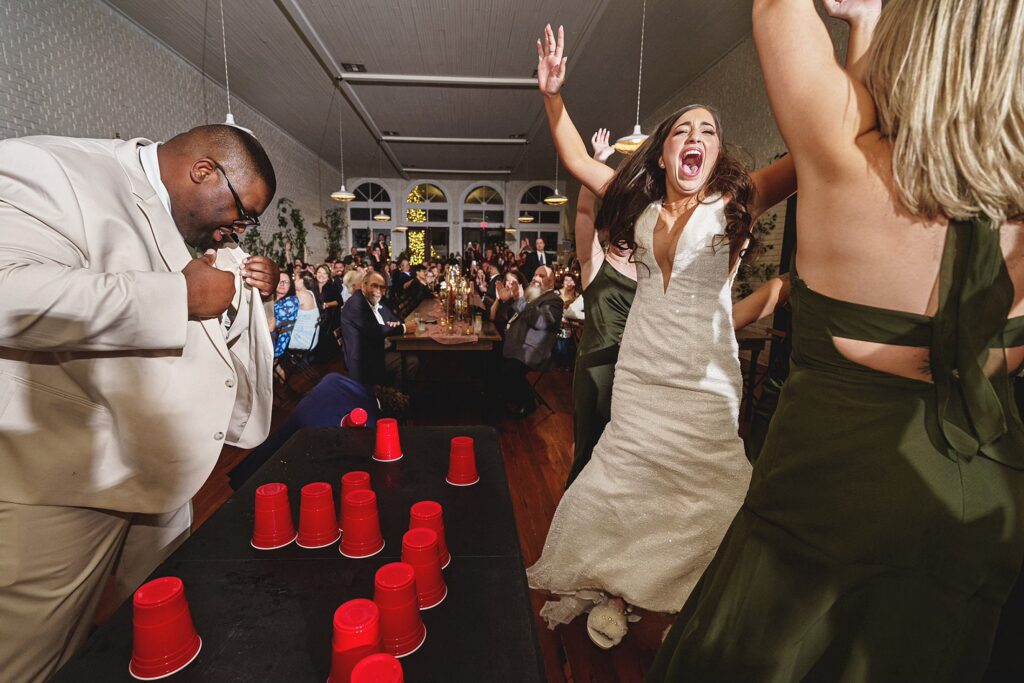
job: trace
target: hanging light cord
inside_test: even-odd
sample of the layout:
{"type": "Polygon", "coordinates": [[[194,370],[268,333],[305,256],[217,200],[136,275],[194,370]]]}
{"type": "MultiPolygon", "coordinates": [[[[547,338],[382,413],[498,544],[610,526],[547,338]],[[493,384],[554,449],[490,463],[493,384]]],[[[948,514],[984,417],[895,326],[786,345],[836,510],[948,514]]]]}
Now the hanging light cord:
{"type": "Polygon", "coordinates": [[[228,71],[228,62],[226,38],[225,24],[224,15],[223,0],[220,0],[220,9],[221,23],[222,41],[224,61],[225,79],[227,102],[228,117],[231,117],[230,85],[228,71]]]}
{"type": "MultiPolygon", "coordinates": [[[[343,116],[344,108],[343,103],[339,106],[339,152],[341,176],[342,185],[344,186],[345,182],[344,160],[343,151],[343,116]]],[[[333,101],[333,95],[332,97],[332,103],[333,101]]]]}
{"type": "Polygon", "coordinates": [[[641,33],[640,48],[640,56],[638,82],[638,86],[636,110],[636,124],[639,125],[640,98],[641,94],[642,75],[645,33],[646,0],[643,0],[642,11],[641,33]]]}

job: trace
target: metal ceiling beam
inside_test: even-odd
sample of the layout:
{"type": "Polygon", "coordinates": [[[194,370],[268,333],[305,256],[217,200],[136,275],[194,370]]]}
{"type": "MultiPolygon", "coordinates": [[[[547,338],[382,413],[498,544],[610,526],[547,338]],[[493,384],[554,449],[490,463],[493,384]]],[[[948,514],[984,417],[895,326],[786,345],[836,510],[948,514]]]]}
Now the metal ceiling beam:
{"type": "Polygon", "coordinates": [[[384,74],[358,72],[343,72],[342,81],[354,83],[371,83],[393,85],[426,86],[444,86],[498,88],[516,88],[531,89],[537,87],[536,78],[490,77],[483,77],[436,75],[384,74]]]}
{"type": "Polygon", "coordinates": [[[524,138],[480,138],[446,137],[402,136],[394,136],[386,135],[382,137],[385,142],[400,143],[443,144],[491,145],[526,145],[528,141],[524,138]]]}
{"type": "Polygon", "coordinates": [[[410,168],[403,168],[403,173],[422,174],[426,174],[430,175],[443,174],[472,175],[472,176],[485,175],[508,175],[512,173],[510,169],[498,170],[453,169],[410,168]]]}
{"type": "MultiPolygon", "coordinates": [[[[344,81],[345,72],[341,71],[336,60],[296,0],[276,0],[276,3],[290,23],[330,77],[334,86],[338,88],[376,140],[382,140],[384,136],[370,113],[352,87],[344,81]]],[[[390,146],[385,141],[379,144],[395,170],[405,177],[403,166],[390,146]]]]}

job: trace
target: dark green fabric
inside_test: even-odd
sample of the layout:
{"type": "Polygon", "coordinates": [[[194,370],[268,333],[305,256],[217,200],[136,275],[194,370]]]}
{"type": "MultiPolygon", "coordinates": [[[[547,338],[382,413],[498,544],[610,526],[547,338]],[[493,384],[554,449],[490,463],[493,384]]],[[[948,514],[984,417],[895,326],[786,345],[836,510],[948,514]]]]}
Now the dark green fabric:
{"type": "Polygon", "coordinates": [[[1022,423],[1005,367],[990,380],[979,369],[988,348],[1006,347],[1021,334],[1020,319],[1006,321],[1014,290],[998,247],[998,234],[986,221],[951,225],[941,271],[939,309],[935,319],[842,302],[813,292],[793,273],[793,351],[790,377],[786,382],[746,499],[716,555],[677,619],[649,674],[648,682],[674,681],[788,683],[807,680],[840,683],[977,681],[983,676],[1003,602],[1017,579],[1024,553],[1024,472],[1020,471],[1022,423]],[[880,373],[846,359],[834,346],[833,336],[932,348],[933,384],[880,373]]]}
{"type": "Polygon", "coordinates": [[[621,337],[636,290],[636,282],[620,273],[605,260],[592,281],[583,292],[585,317],[582,336],[577,353],[573,382],[575,443],[574,448],[574,459],[566,484],[567,489],[589,461],[593,450],[610,418],[611,392],[621,337]]]}

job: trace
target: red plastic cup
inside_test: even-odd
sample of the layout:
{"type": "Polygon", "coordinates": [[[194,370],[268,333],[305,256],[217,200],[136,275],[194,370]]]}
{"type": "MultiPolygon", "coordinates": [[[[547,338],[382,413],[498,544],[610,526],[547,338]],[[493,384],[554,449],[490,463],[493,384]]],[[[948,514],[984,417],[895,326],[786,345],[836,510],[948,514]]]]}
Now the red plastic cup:
{"type": "Polygon", "coordinates": [[[403,455],[400,443],[397,420],[390,418],[382,418],[377,421],[375,451],[372,459],[383,462],[389,462],[401,459],[403,455]]]}
{"type": "Polygon", "coordinates": [[[431,529],[437,535],[439,560],[442,568],[447,568],[451,561],[451,554],[447,549],[442,507],[439,503],[432,501],[421,501],[412,506],[410,512],[410,529],[421,528],[431,529]]]}
{"type": "Polygon", "coordinates": [[[326,547],[338,541],[340,534],[338,529],[332,488],[330,484],[323,482],[318,482],[305,485],[301,491],[300,518],[297,545],[304,548],[311,549],[326,547]]]}
{"type": "Polygon", "coordinates": [[[418,528],[406,532],[403,537],[402,561],[414,568],[418,603],[421,610],[426,610],[441,604],[448,592],[442,573],[436,533],[430,529],[418,528]]]}
{"type": "Polygon", "coordinates": [[[419,611],[415,582],[415,569],[406,563],[398,562],[384,565],[376,572],[374,600],[380,611],[380,628],[383,641],[384,651],[400,658],[415,652],[425,641],[427,632],[419,611]]]}
{"type": "Polygon", "coordinates": [[[360,428],[365,427],[368,419],[367,412],[361,408],[355,408],[341,420],[341,427],[352,428],[360,428]]]}
{"type": "Polygon", "coordinates": [[[333,620],[332,665],[328,683],[349,683],[352,671],[357,663],[368,656],[383,651],[380,629],[379,610],[374,602],[364,599],[354,599],[343,604],[336,610],[333,620]]]}
{"type": "Polygon", "coordinates": [[[457,486],[469,486],[479,482],[480,478],[476,466],[474,440],[470,437],[461,436],[452,438],[451,444],[449,469],[446,481],[450,484],[457,486]]]}
{"type": "Polygon", "coordinates": [[[258,487],[256,491],[254,527],[251,542],[252,547],[262,550],[270,550],[286,546],[295,540],[297,536],[293,522],[287,487],[280,483],[272,483],[258,487]]]}
{"type": "Polygon", "coordinates": [[[182,669],[194,660],[201,649],[202,641],[195,630],[181,580],[176,577],[163,577],[146,583],[135,592],[133,600],[133,652],[128,671],[135,679],[152,680],[168,676],[182,669]]]}
{"type": "Polygon", "coordinates": [[[375,555],[384,549],[384,540],[381,534],[376,494],[371,490],[358,490],[347,493],[342,502],[342,524],[345,530],[339,550],[342,555],[352,558],[363,558],[375,555]]]}
{"type": "Polygon", "coordinates": [[[362,471],[351,471],[342,476],[341,481],[341,502],[339,505],[339,515],[338,526],[339,530],[343,528],[342,518],[344,506],[344,498],[347,493],[357,490],[372,490],[370,476],[368,472],[362,471]]]}
{"type": "Polygon", "coordinates": [[[404,683],[404,676],[400,662],[392,655],[384,653],[371,655],[359,662],[352,672],[351,683],[404,683]]]}

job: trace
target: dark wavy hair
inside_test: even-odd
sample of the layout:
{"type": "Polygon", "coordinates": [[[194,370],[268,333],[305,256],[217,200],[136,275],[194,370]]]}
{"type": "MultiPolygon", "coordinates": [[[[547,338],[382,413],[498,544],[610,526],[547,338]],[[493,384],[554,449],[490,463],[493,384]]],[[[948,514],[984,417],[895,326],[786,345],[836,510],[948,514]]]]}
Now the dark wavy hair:
{"type": "Polygon", "coordinates": [[[703,191],[704,197],[720,194],[730,198],[725,208],[726,224],[725,239],[731,247],[738,248],[752,238],[751,226],[752,218],[748,206],[753,197],[754,187],[746,164],[742,163],[726,145],[718,112],[714,108],[700,104],[693,104],[676,111],[661,122],[654,133],[618,169],[606,189],[601,206],[596,217],[596,227],[609,231],[609,242],[623,249],[636,250],[635,224],[645,209],[654,201],[663,201],[666,197],[666,171],[658,165],[664,144],[678,119],[684,114],[695,109],[705,109],[712,114],[720,142],[720,155],[703,191]]]}

